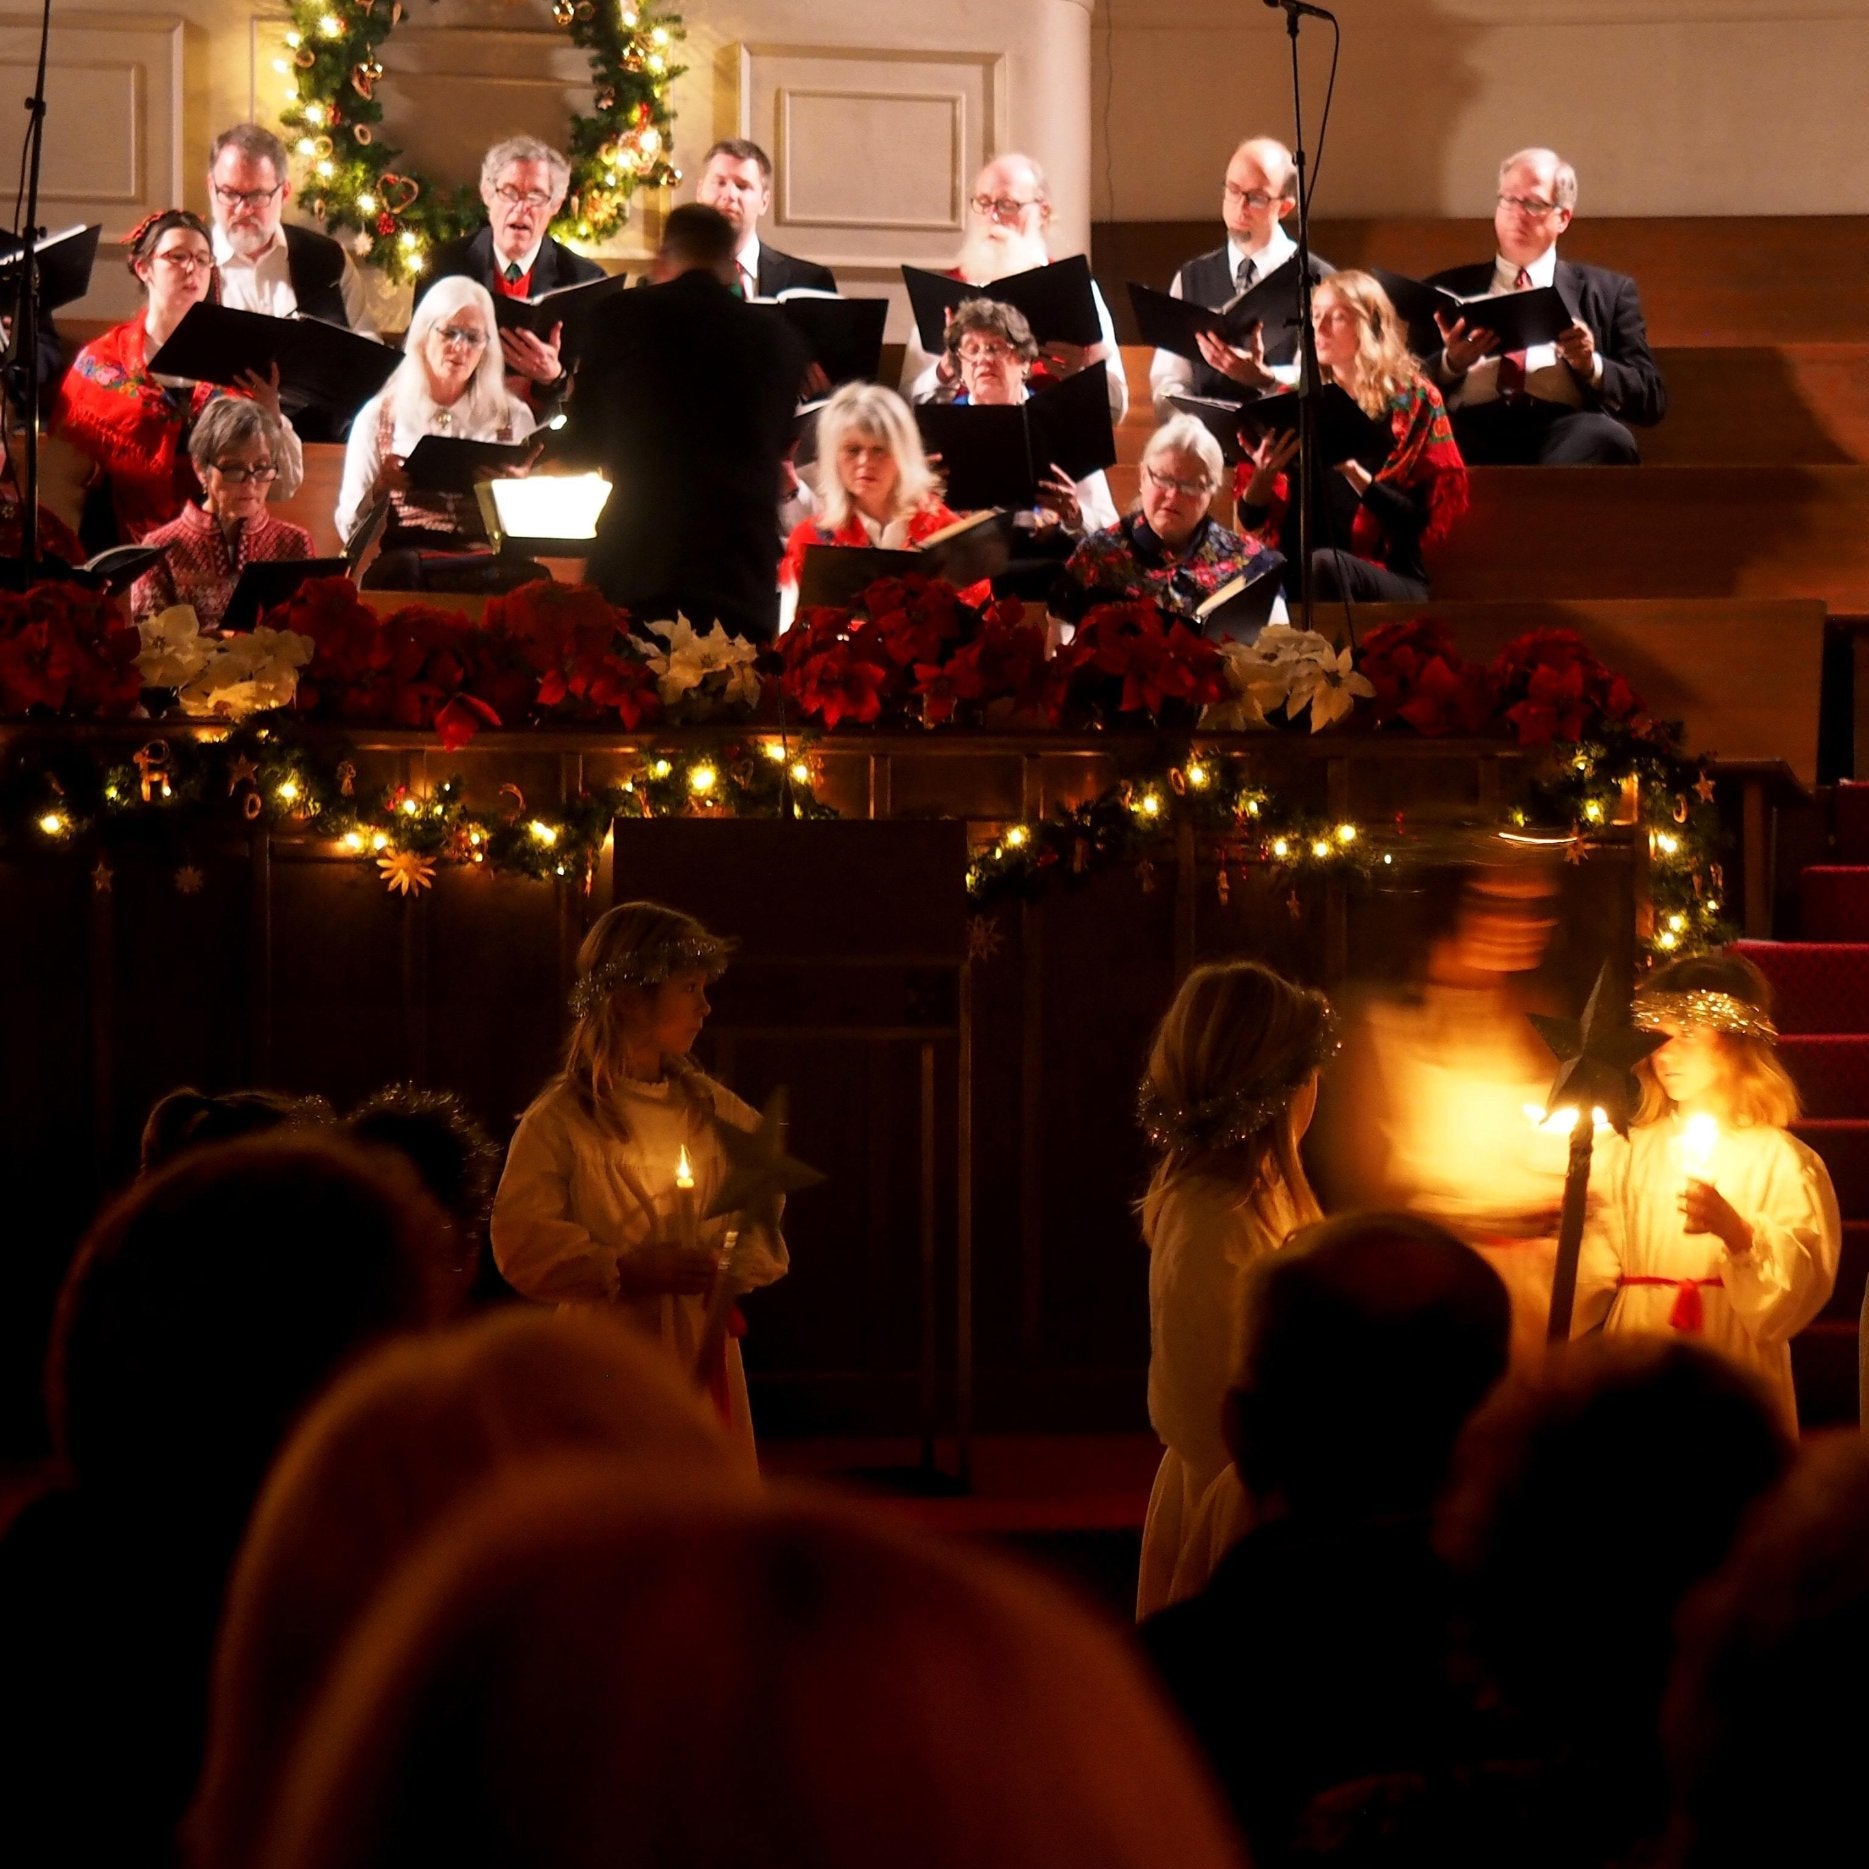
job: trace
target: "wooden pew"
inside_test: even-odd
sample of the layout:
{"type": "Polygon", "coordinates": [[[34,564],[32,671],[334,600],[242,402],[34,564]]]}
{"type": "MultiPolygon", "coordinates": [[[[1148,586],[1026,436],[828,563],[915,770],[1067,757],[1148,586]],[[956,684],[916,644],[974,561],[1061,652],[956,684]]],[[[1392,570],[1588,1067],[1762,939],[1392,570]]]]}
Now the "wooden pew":
{"type": "MultiPolygon", "coordinates": [[[[1638,280],[1652,344],[1670,347],[1869,343],[1869,216],[1757,216],[1600,219],[1584,215],[1563,239],[1563,256],[1630,274],[1638,280]]],[[[1401,219],[1381,220],[1319,219],[1312,230],[1315,250],[1339,267],[1376,265],[1417,276],[1484,259],[1494,251],[1490,220],[1401,219]]],[[[1097,223],[1092,227],[1092,263],[1124,343],[1136,339],[1124,284],[1129,278],[1164,289],[1182,261],[1216,246],[1224,235],[1217,217],[1210,221],[1097,223]]]]}
{"type": "Polygon", "coordinates": [[[344,447],[338,443],[305,443],[305,479],[290,501],[273,500],[270,509],[273,516],[303,526],[312,536],[317,556],[340,556],[344,547],[335,523],[335,513],[342,474],[344,447]]]}

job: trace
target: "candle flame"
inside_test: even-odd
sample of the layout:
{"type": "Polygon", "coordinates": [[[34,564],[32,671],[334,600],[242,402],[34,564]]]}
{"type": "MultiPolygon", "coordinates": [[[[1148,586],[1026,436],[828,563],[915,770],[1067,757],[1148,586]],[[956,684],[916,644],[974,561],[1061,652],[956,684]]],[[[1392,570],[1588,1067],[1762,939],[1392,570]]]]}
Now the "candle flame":
{"type": "MultiPolygon", "coordinates": [[[[1547,1113],[1543,1105],[1529,1102],[1521,1105],[1527,1120],[1542,1133],[1569,1136],[1575,1128],[1579,1112],[1576,1106],[1562,1106],[1547,1113]]],[[[1592,1106],[1592,1130],[1599,1134],[1610,1126],[1607,1112],[1600,1106],[1592,1106]]]]}
{"type": "Polygon", "coordinates": [[[1683,1157],[1689,1173],[1696,1178],[1704,1179],[1709,1171],[1719,1136],[1719,1125],[1716,1118],[1707,1113],[1698,1113],[1687,1117],[1683,1130],[1683,1157]]]}
{"type": "Polygon", "coordinates": [[[684,1143],[679,1150],[675,1184],[678,1189],[691,1190],[696,1186],[688,1152],[684,1143]]]}

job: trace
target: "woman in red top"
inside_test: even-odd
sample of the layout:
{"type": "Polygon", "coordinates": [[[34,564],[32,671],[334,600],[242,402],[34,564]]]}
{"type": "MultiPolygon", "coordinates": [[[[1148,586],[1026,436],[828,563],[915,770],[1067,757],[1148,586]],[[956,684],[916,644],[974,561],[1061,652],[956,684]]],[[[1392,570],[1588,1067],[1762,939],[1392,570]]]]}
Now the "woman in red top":
{"type": "MultiPolygon", "coordinates": [[[[818,420],[817,517],[803,521],[789,535],[779,571],[781,630],[788,628],[797,605],[799,580],[806,550],[812,544],[911,550],[958,518],[940,497],[939,483],[928,462],[910,409],[895,392],[875,384],[851,383],[838,390],[825,405],[818,420]]],[[[984,580],[960,593],[966,603],[986,603],[991,587],[984,580]]]]}
{"type": "MultiPolygon", "coordinates": [[[[1380,283],[1364,272],[1339,272],[1315,284],[1313,314],[1320,371],[1373,420],[1385,423],[1392,438],[1385,457],[1373,468],[1356,460],[1320,462],[1318,506],[1325,545],[1313,551],[1314,592],[1320,597],[1367,601],[1421,601],[1429,595],[1426,556],[1467,508],[1468,477],[1439,394],[1423,377],[1407,346],[1407,333],[1380,283]]],[[[1287,466],[1296,451],[1293,436],[1268,437],[1238,471],[1238,530],[1252,543],[1293,546],[1287,466]]]]}
{"type": "MultiPolygon", "coordinates": [[[[82,348],[66,376],[51,416],[51,427],[97,463],[87,493],[81,532],[88,550],[137,539],[178,516],[197,488],[186,445],[187,431],[209,402],[229,393],[213,385],[154,377],[147,365],[192,306],[217,296],[217,281],[207,225],[188,210],[170,209],[151,217],[127,238],[130,268],[148,295],[144,310],[82,348]]],[[[271,384],[248,373],[242,389],[267,408],[281,428],[280,498],[290,498],[302,479],[302,453],[296,434],[280,412],[275,373],[271,384]]]]}

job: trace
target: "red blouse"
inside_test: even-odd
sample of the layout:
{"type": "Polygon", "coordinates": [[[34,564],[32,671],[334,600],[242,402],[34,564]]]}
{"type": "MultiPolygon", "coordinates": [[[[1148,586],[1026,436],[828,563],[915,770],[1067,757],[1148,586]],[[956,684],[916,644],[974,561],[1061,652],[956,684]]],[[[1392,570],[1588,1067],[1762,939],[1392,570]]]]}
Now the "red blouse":
{"type": "Polygon", "coordinates": [[[121,537],[135,542],[176,516],[199,489],[183,440],[189,427],[207,403],[228,392],[206,383],[169,390],[148,373],[145,328],[140,314],[85,345],[62,381],[49,425],[97,463],[97,472],[107,482],[121,537]]]}
{"type": "Polygon", "coordinates": [[[178,604],[191,604],[203,631],[219,628],[240,571],[249,563],[273,560],[304,560],[314,556],[312,537],[302,526],[266,515],[242,524],[231,554],[221,525],[199,505],[190,503],[177,518],[145,535],[144,543],[169,546],[166,557],[136,581],[131,592],[131,614],[139,619],[178,604]]]}
{"type": "MultiPolygon", "coordinates": [[[[853,509],[835,532],[817,520],[804,520],[789,534],[779,570],[779,582],[782,587],[794,587],[799,583],[805,550],[813,544],[865,548],[873,544],[860,516],[853,509]]],[[[907,521],[908,549],[918,546],[928,537],[955,523],[959,516],[937,499],[916,510],[907,521]]],[[[962,601],[975,607],[991,600],[990,581],[982,580],[958,592],[962,601]]]]}

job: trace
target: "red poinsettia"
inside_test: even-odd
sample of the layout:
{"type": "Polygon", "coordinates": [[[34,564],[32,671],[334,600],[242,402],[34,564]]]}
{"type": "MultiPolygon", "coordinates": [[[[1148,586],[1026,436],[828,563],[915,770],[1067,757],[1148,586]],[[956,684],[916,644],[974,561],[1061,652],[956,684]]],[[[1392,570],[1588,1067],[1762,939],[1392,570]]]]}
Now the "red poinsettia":
{"type": "Polygon", "coordinates": [[[1103,678],[1090,684],[1093,690],[1118,685],[1116,711],[1159,715],[1173,703],[1196,708],[1226,699],[1228,688],[1222,659],[1217,648],[1181,623],[1167,618],[1153,603],[1133,602],[1098,606],[1087,613],[1063,658],[1071,670],[1103,678]]]}
{"type": "Polygon", "coordinates": [[[1358,668],[1376,690],[1369,709],[1374,726],[1398,720],[1426,736],[1484,732],[1497,710],[1488,672],[1463,660],[1445,624],[1425,618],[1376,626],[1363,640],[1358,668]]]}
{"type": "Polygon", "coordinates": [[[135,663],[142,647],[139,633],[112,599],[78,585],[48,581],[22,593],[0,592],[0,716],[40,711],[86,718],[122,717],[135,711],[142,682],[135,663]]]}
{"type": "Polygon", "coordinates": [[[952,585],[922,576],[879,579],[861,593],[855,606],[886,656],[899,667],[938,660],[948,648],[977,626],[977,614],[962,603],[952,585]]]}
{"type": "Polygon", "coordinates": [[[629,613],[613,605],[594,587],[535,582],[490,601],[485,618],[489,633],[511,643],[533,673],[536,683],[533,698],[540,713],[582,721],[616,717],[626,731],[637,731],[661,719],[662,703],[655,676],[632,642],[629,613]]]}
{"type": "Polygon", "coordinates": [[[1633,722],[1645,712],[1641,698],[1624,678],[1609,671],[1573,630],[1554,629],[1527,633],[1508,644],[1493,664],[1491,678],[1499,703],[1522,745],[1544,745],[1554,740],[1581,741],[1609,725],[1633,722]]]}
{"type": "Polygon", "coordinates": [[[887,664],[864,652],[864,647],[849,641],[837,641],[802,660],[786,679],[786,692],[804,715],[820,720],[828,730],[845,721],[863,725],[873,724],[881,717],[885,685],[891,672],[887,664]]]}
{"type": "Polygon", "coordinates": [[[971,719],[1001,706],[1009,714],[1056,725],[1068,683],[1061,674],[1055,681],[1045,655],[1044,629],[1023,623],[1021,605],[998,605],[988,612],[974,638],[960,645],[945,662],[917,662],[915,693],[922,698],[925,725],[945,725],[965,707],[971,719]]]}

